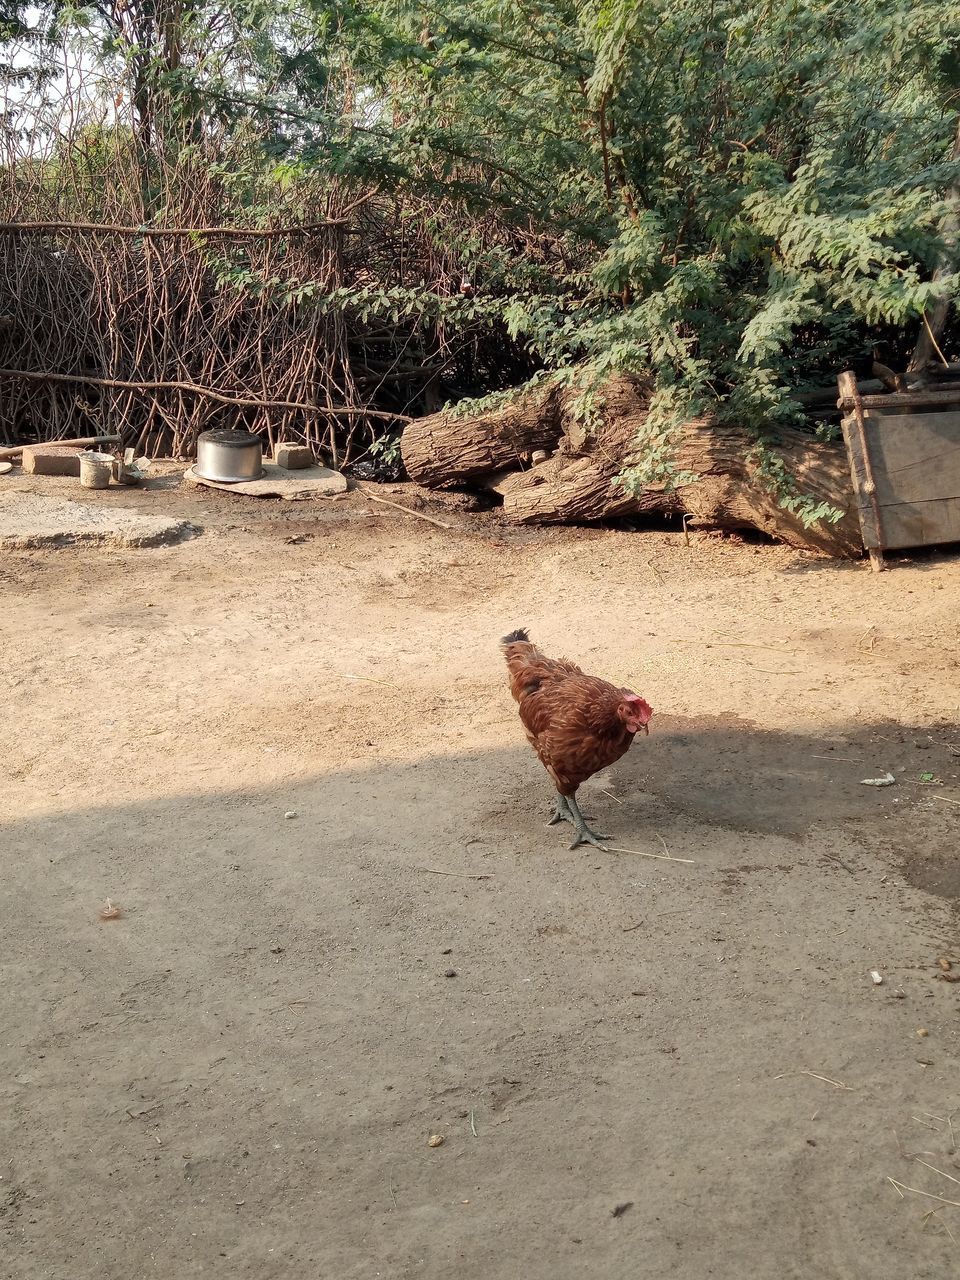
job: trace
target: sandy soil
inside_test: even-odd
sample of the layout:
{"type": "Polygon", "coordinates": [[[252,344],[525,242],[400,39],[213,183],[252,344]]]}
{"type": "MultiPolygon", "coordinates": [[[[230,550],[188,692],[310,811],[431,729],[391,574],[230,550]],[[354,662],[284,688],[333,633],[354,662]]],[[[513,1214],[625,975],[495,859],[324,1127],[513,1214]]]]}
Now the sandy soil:
{"type": "MultiPolygon", "coordinates": [[[[919,1193],[959,1201],[960,1161],[947,1119],[959,1105],[960,987],[941,979],[940,956],[959,961],[960,561],[942,555],[901,563],[882,576],[776,549],[671,532],[507,531],[492,516],[430,507],[453,528],[435,529],[354,495],[326,506],[271,504],[175,488],[172,476],[154,492],[90,497],[189,518],[203,533],[175,547],[7,552],[0,560],[2,895],[0,902],[0,1275],[20,1278],[253,1277],[661,1278],[938,1278],[959,1272],[960,1210],[919,1193]],[[496,639],[522,624],[547,648],[640,691],[656,708],[655,734],[580,794],[585,810],[621,847],[693,861],[567,849],[567,833],[544,827],[551,794],[510,703],[496,639]],[[890,769],[899,781],[882,790],[859,783],[890,769]],[[97,909],[110,896],[123,918],[102,924],[97,909]]],[[[12,478],[7,488],[77,496],[70,482],[12,478]]]]}

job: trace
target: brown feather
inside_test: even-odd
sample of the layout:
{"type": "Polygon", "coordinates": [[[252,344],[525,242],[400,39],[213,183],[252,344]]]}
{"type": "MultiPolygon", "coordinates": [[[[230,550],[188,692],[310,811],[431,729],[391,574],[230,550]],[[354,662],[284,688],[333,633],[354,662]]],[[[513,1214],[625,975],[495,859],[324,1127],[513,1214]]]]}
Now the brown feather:
{"type": "Polygon", "coordinates": [[[635,734],[626,729],[617,709],[631,692],[589,675],[568,660],[547,658],[531,641],[509,639],[503,644],[510,680],[511,693],[519,705],[519,716],[531,744],[561,795],[572,796],[583,781],[620,759],[632,744],[635,734]]]}

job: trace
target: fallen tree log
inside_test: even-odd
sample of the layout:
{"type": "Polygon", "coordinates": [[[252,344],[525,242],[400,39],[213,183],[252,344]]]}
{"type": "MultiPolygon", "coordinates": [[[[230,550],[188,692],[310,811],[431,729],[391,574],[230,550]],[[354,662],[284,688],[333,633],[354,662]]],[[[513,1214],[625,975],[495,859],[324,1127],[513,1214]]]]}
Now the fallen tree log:
{"type": "Polygon", "coordinates": [[[509,406],[470,418],[458,418],[441,412],[416,420],[407,427],[401,438],[401,453],[408,476],[427,487],[469,484],[492,474],[527,465],[533,451],[554,448],[563,433],[560,415],[561,397],[556,387],[531,393],[509,406]]]}
{"type": "Polygon", "coordinates": [[[616,479],[637,460],[637,441],[647,414],[647,395],[640,381],[623,377],[611,380],[603,389],[603,424],[595,434],[587,434],[572,414],[569,396],[540,393],[540,425],[535,422],[537,399],[529,397],[522,413],[525,448],[555,448],[552,458],[524,468],[521,449],[514,449],[512,471],[507,475],[507,441],[517,436],[516,411],[505,410],[470,419],[446,419],[440,414],[408,425],[400,446],[410,478],[429,486],[482,483],[502,495],[504,516],[520,524],[586,522],[636,514],[686,514],[699,524],[731,529],[756,529],[788,544],[842,557],[861,555],[862,543],[846,455],[841,445],[822,442],[799,430],[782,429],[776,453],[798,492],[843,511],[840,522],[806,528],[798,517],[782,507],[766,485],[754,436],[744,429],[703,418],[684,423],[672,448],[675,473],[691,473],[697,478],[672,489],[663,481],[632,495],[616,479]],[[480,461],[491,458],[484,473],[480,461]]]}

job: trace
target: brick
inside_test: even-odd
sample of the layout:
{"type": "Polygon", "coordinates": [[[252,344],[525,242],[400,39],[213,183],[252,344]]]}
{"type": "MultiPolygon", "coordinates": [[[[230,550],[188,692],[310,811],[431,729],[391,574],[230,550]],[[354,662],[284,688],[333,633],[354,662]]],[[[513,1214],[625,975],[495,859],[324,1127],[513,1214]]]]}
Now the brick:
{"type": "Polygon", "coordinates": [[[82,447],[52,444],[40,444],[24,447],[22,455],[22,466],[24,473],[51,476],[79,476],[80,470],[79,455],[82,451],[82,447]]]}
{"type": "Polygon", "coordinates": [[[275,446],[274,455],[274,461],[276,465],[289,470],[299,470],[306,469],[315,465],[315,459],[313,451],[310,446],[287,443],[279,443],[275,446]]]}

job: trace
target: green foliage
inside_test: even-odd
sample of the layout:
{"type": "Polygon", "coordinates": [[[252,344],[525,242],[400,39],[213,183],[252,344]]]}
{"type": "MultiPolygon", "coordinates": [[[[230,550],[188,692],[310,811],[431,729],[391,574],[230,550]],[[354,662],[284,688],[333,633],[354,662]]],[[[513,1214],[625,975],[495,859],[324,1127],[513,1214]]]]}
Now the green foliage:
{"type": "MultiPolygon", "coordinates": [[[[219,287],[267,292],[280,304],[433,335],[437,351],[490,334],[544,378],[576,385],[578,410],[588,427],[603,415],[596,388],[617,372],[643,376],[652,387],[652,405],[624,485],[684,484],[673,457],[676,427],[693,414],[751,427],[759,471],[788,508],[811,522],[833,517],[793,492],[773,449],[778,425],[805,421],[795,392],[828,382],[885,337],[908,347],[926,311],[960,289],[960,269],[932,274],[951,247],[943,238],[945,215],[960,189],[960,161],[953,147],[960,106],[960,8],[927,0],[786,0],[507,0],[308,0],[307,5],[237,0],[215,9],[202,0],[171,8],[181,25],[173,57],[161,2],[132,6],[140,26],[105,18],[106,9],[73,2],[69,20],[99,41],[104,65],[126,68],[161,123],[167,158],[217,136],[221,155],[204,170],[232,207],[254,220],[284,211],[294,219],[304,192],[377,189],[378,203],[360,244],[374,265],[332,291],[285,274],[282,260],[268,279],[256,278],[239,253],[218,264],[219,287]],[[460,296],[455,282],[462,268],[478,283],[474,296],[460,296]]],[[[506,393],[488,366],[487,383],[462,411],[493,407],[506,393]]]]}
{"type": "MultiPolygon", "coordinates": [[[[939,233],[951,187],[960,179],[960,163],[949,158],[957,123],[960,9],[892,0],[867,8],[845,0],[794,0],[785,6],[717,0],[553,0],[531,8],[514,0],[483,0],[431,8],[429,36],[413,51],[392,46],[400,66],[419,69],[411,81],[395,76],[389,100],[404,118],[402,153],[393,153],[409,189],[460,198],[469,190],[472,217],[492,216],[563,246],[533,296],[511,262],[500,260],[490,274],[508,330],[556,374],[575,365],[597,379],[619,371],[651,376],[656,394],[637,450],[642,460],[622,478],[628,487],[685,481],[672,470],[672,433],[683,418],[704,412],[754,428],[759,470],[787,507],[810,521],[834,517],[792,493],[771,446],[778,425],[803,419],[790,391],[832,379],[840,368],[869,354],[878,328],[914,331],[933,301],[958,290],[958,274],[930,280],[943,247],[939,233]]],[[[375,9],[382,23],[398,11],[393,3],[375,9]]]]}

